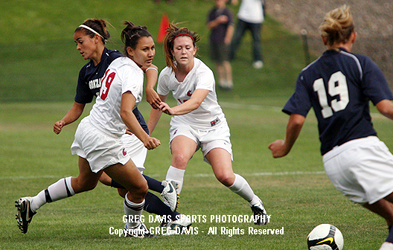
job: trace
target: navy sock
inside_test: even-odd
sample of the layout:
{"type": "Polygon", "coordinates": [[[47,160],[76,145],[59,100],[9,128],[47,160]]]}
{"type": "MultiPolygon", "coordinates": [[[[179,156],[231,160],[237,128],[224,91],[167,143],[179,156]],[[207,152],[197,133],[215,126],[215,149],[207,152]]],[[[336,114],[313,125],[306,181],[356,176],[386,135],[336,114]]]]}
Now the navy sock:
{"type": "Polygon", "coordinates": [[[177,217],[181,214],[177,212],[172,212],[170,208],[160,199],[152,193],[148,192],[145,197],[145,201],[144,210],[150,213],[152,213],[163,216],[167,218],[171,218],[172,220],[176,220],[176,215],[177,217]]]}
{"type": "Polygon", "coordinates": [[[161,182],[148,176],[144,175],[143,175],[147,182],[150,190],[156,191],[157,192],[162,193],[162,192],[164,188],[161,184],[161,182]]]}
{"type": "Polygon", "coordinates": [[[123,186],[114,180],[112,178],[111,187],[117,188],[121,188],[125,189],[123,186]]]}
{"type": "Polygon", "coordinates": [[[389,234],[386,240],[384,241],[388,242],[393,243],[393,226],[389,226],[388,228],[389,232],[389,234]]]}
{"type": "MultiPolygon", "coordinates": [[[[160,193],[162,192],[164,188],[161,184],[161,182],[148,176],[144,175],[143,175],[146,180],[148,184],[149,189],[160,193]]],[[[124,190],[124,187],[120,184],[114,180],[112,178],[112,181],[111,186],[115,188],[123,188],[124,190]]]]}

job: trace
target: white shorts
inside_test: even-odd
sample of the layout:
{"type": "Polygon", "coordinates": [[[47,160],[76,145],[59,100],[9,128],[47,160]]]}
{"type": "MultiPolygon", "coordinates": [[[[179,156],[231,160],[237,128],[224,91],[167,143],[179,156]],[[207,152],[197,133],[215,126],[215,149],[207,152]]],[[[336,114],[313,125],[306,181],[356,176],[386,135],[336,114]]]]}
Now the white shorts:
{"type": "Polygon", "coordinates": [[[192,127],[188,125],[181,124],[181,125],[172,125],[169,132],[170,134],[170,142],[177,136],[182,135],[187,137],[193,140],[197,145],[197,150],[200,148],[203,154],[205,161],[210,164],[207,160],[206,156],[212,149],[217,148],[221,148],[225,150],[230,153],[232,161],[233,160],[232,147],[230,140],[230,131],[226,120],[221,120],[220,123],[212,127],[204,129],[197,129],[192,127]]]}
{"type": "Polygon", "coordinates": [[[363,204],[367,203],[372,204],[385,197],[393,192],[393,157],[386,145],[375,136],[369,136],[369,137],[353,140],[334,148],[323,156],[324,167],[327,174],[333,185],[353,202],[363,204]]]}
{"type": "Polygon", "coordinates": [[[145,169],[144,164],[146,159],[147,153],[147,149],[141,141],[134,135],[130,135],[126,134],[121,137],[121,140],[126,149],[127,153],[138,169],[142,174],[144,170],[145,169]]]}
{"type": "Polygon", "coordinates": [[[89,117],[85,117],[79,124],[75,134],[75,139],[71,146],[71,153],[86,159],[89,163],[91,171],[95,173],[115,164],[119,163],[125,165],[130,159],[130,158],[121,140],[122,138],[99,129],[90,123],[89,117]]]}

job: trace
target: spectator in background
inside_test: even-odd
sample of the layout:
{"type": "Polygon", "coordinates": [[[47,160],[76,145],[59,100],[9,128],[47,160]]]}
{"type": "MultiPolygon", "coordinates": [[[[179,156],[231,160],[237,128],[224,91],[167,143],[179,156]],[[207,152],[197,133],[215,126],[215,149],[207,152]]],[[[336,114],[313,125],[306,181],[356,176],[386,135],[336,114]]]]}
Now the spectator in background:
{"type": "Polygon", "coordinates": [[[228,90],[233,88],[232,71],[231,65],[229,61],[229,52],[230,44],[233,34],[234,30],[233,21],[233,17],[232,13],[226,6],[226,0],[215,0],[215,7],[209,12],[208,16],[207,25],[211,32],[210,35],[210,52],[211,58],[216,64],[219,80],[219,87],[228,90]]]}
{"type": "MultiPolygon", "coordinates": [[[[240,45],[243,36],[246,30],[250,30],[252,36],[253,42],[252,46],[253,48],[253,67],[260,70],[263,66],[263,62],[261,52],[261,35],[262,25],[264,20],[265,4],[264,0],[242,0],[238,13],[238,20],[233,37],[231,45],[230,54],[230,60],[234,59],[236,51],[240,45]]],[[[232,4],[237,4],[237,0],[232,0],[232,4]]]]}

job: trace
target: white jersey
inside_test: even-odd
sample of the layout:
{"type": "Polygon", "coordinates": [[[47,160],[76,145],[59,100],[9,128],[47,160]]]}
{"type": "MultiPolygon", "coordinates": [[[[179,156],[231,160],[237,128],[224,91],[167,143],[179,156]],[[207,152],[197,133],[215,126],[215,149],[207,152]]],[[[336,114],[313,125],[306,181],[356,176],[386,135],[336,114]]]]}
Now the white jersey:
{"type": "Polygon", "coordinates": [[[105,73],[99,95],[90,113],[90,120],[93,125],[102,131],[106,131],[117,136],[121,136],[125,133],[126,127],[120,116],[120,110],[122,94],[130,91],[136,99],[135,108],[142,99],[143,91],[143,71],[134,61],[127,57],[119,57],[111,63],[105,73]]]}
{"type": "Polygon", "coordinates": [[[242,0],[240,7],[239,6],[238,18],[246,22],[253,23],[263,23],[264,19],[263,10],[263,0],[242,0]]]}
{"type": "Polygon", "coordinates": [[[167,95],[171,92],[179,105],[190,99],[193,92],[197,89],[204,89],[209,91],[209,93],[198,108],[186,114],[173,116],[171,120],[171,125],[176,124],[186,124],[194,127],[203,128],[211,127],[219,123],[220,121],[225,119],[223,112],[217,101],[217,95],[216,97],[214,75],[211,69],[204,64],[201,60],[194,58],[194,68],[188,73],[183,82],[180,82],[176,79],[175,74],[170,67],[167,67],[162,70],[159,76],[157,88],[157,93],[161,95],[167,95]]]}

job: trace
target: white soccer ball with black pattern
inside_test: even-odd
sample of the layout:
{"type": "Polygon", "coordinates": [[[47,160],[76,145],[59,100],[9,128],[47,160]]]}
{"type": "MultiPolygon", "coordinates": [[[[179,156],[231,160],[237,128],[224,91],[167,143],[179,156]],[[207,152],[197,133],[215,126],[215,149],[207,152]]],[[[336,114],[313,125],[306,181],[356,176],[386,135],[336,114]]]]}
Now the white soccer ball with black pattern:
{"type": "Polygon", "coordinates": [[[329,224],[320,224],[313,229],[309,234],[307,238],[308,250],[343,250],[344,241],[343,236],[340,230],[334,226],[329,224]]]}

